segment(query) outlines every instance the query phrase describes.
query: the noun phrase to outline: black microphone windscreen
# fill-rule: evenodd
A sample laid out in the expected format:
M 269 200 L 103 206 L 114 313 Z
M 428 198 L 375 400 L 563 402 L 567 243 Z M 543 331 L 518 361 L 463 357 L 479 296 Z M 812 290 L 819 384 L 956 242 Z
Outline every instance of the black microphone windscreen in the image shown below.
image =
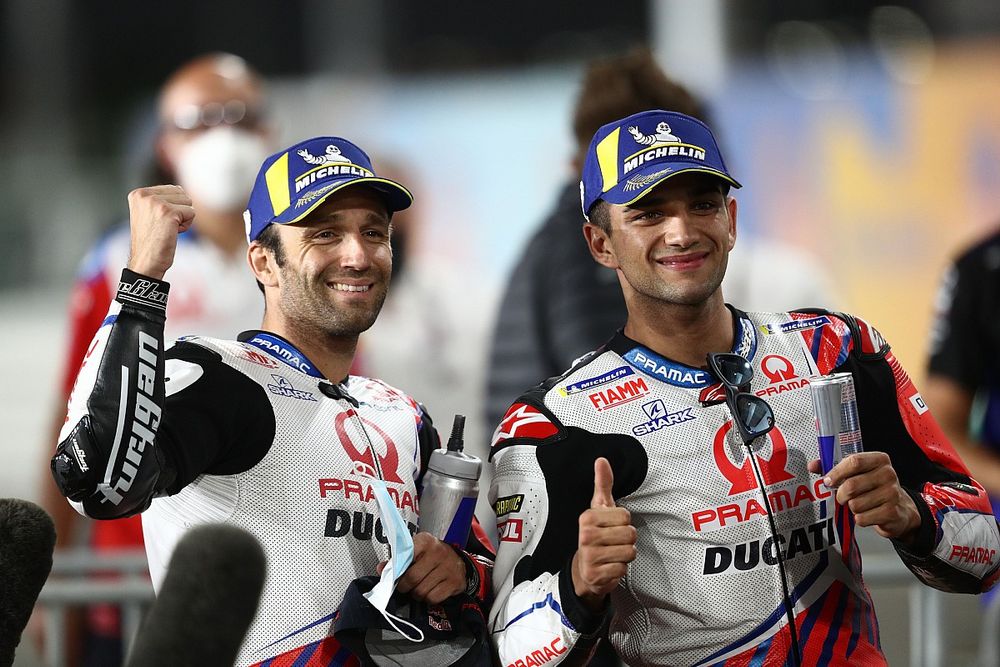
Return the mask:
M 0 502 L 0 667 L 8 667 L 13 663 L 14 653 L 41 590 L 51 570 L 56 535 L 52 519 L 42 508 L 35 504 L 21 499 L 3 498 Z
M 133 646 L 128 662 L 129 667 L 174 667 L 184 665 L 229 666 L 233 664 L 257 609 L 266 576 L 266 558 L 257 539 L 244 530 L 224 524 L 211 524 L 193 528 L 179 541 L 170 559 L 165 577 L 154 604 L 145 620 Z

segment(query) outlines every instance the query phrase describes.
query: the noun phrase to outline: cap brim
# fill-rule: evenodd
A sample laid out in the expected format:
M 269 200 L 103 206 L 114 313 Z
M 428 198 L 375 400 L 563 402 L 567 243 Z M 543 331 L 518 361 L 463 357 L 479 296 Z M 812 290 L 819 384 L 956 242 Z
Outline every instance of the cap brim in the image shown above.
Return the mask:
M 407 208 L 412 204 L 413 198 L 409 190 L 402 185 L 391 180 L 374 176 L 344 179 L 337 181 L 328 181 L 313 188 L 309 188 L 298 194 L 298 201 L 305 199 L 308 203 L 300 207 L 293 205 L 274 218 L 272 223 L 281 224 L 287 224 L 299 222 L 318 207 L 332 195 L 347 187 L 358 185 L 364 185 L 377 192 L 381 197 L 390 214 Z
M 602 194 L 599 199 L 615 205 L 629 205 L 641 199 L 663 182 L 678 175 L 686 173 L 702 173 L 714 176 L 735 188 L 742 188 L 741 184 L 730 176 L 720 171 L 706 167 L 700 164 L 689 166 L 691 167 L 681 166 L 672 169 L 658 178 L 653 179 L 637 188 L 625 189 L 630 180 L 640 177 L 654 175 L 664 170 L 664 164 L 653 164 L 647 169 L 638 171 L 623 182 L 620 182 L 607 192 Z

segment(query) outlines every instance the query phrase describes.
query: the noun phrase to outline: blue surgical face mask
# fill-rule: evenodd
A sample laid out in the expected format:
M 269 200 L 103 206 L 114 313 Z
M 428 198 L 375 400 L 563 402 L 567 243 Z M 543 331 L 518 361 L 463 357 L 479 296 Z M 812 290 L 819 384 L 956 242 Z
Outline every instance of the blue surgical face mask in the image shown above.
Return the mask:
M 414 548 L 413 541 L 405 521 L 392 501 L 387 491 L 384 481 L 376 478 L 369 478 L 374 490 L 383 525 L 391 549 L 390 557 L 383 570 L 379 581 L 371 590 L 364 594 L 366 598 L 401 635 L 414 642 L 423 641 L 424 636 L 421 630 L 409 622 L 394 615 L 387 611 L 387 607 L 398 580 L 412 563 Z M 412 632 L 404 631 L 399 625 L 408 627 Z

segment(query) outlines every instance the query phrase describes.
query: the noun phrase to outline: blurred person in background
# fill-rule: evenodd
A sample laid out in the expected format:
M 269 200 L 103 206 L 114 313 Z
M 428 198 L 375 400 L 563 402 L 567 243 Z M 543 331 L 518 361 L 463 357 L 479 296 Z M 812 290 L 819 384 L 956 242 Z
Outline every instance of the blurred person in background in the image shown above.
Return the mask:
M 380 378 L 417 396 L 432 409 L 442 427 L 447 429 L 454 414 L 466 415 L 465 432 L 466 451 L 486 460 L 488 439 L 483 423 L 482 390 L 493 301 L 491 292 L 477 281 L 468 279 L 459 266 L 440 256 L 425 241 L 426 224 L 421 207 L 417 204 L 393 215 L 393 231 L 390 241 L 393 252 L 393 278 L 385 303 L 375 324 L 361 335 L 353 372 Z M 412 183 L 411 170 L 402 161 L 380 160 L 380 173 L 396 182 Z
M 928 374 L 923 393 L 925 399 L 974 476 L 989 493 L 994 514 L 1000 518 L 1000 362 L 992 353 L 1000 347 L 1000 231 L 996 231 L 960 254 L 945 272 L 935 302 L 935 319 L 932 325 Z M 995 588 L 983 597 L 996 613 L 1000 602 Z M 996 643 L 995 626 L 983 634 L 984 646 L 991 642 Z M 995 644 L 992 655 L 997 656 Z
M 158 132 L 154 149 L 157 181 L 181 184 L 190 195 L 198 214 L 191 229 L 179 238 L 177 256 L 171 272 L 172 288 L 165 335 L 169 339 L 194 332 L 230 337 L 258 322 L 262 311 L 259 294 L 245 267 L 246 237 L 242 215 L 259 165 L 270 151 L 271 131 L 265 119 L 265 100 L 261 77 L 240 56 L 215 52 L 186 62 L 167 79 L 158 96 Z M 129 258 L 129 228 L 127 222 L 106 233 L 85 256 L 70 297 L 70 332 L 59 402 L 46 452 L 51 451 L 65 418 L 65 406 L 79 369 L 97 330 L 107 314 L 121 271 Z M 100 552 L 143 548 L 140 518 L 91 523 L 88 537 L 86 521 L 71 509 L 54 485 L 47 465 L 42 485 L 44 504 L 57 523 L 57 549 L 72 548 L 88 538 L 91 547 Z M 97 604 L 87 610 L 83 664 L 104 666 L 121 663 L 120 619 L 115 606 Z M 80 650 L 78 640 L 70 639 L 70 654 L 75 656 Z
M 512 401 L 526 387 L 563 372 L 578 357 L 602 344 L 626 317 L 625 303 L 614 272 L 593 262 L 583 236 L 578 177 L 590 139 L 600 127 L 619 118 L 652 108 L 678 111 L 705 121 L 709 115 L 703 103 L 662 71 L 649 50 L 643 49 L 630 54 L 591 62 L 585 70 L 572 121 L 576 152 L 570 162 L 571 172 L 552 212 L 524 248 L 503 294 L 492 337 L 486 393 L 486 424 L 496 425 Z M 825 271 L 806 252 L 776 240 L 745 236 L 738 251 L 732 254 L 725 284 L 727 298 L 750 310 L 774 311 L 819 304 L 837 306 Z

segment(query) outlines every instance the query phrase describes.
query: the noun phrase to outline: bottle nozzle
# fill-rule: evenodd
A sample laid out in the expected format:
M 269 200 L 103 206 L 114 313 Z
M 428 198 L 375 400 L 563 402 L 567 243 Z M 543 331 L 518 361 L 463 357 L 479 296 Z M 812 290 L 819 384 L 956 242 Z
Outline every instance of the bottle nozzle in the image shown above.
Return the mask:
M 464 440 L 463 435 L 466 416 L 457 414 L 454 419 L 453 427 L 447 445 L 447 450 L 461 452 L 464 448 Z

